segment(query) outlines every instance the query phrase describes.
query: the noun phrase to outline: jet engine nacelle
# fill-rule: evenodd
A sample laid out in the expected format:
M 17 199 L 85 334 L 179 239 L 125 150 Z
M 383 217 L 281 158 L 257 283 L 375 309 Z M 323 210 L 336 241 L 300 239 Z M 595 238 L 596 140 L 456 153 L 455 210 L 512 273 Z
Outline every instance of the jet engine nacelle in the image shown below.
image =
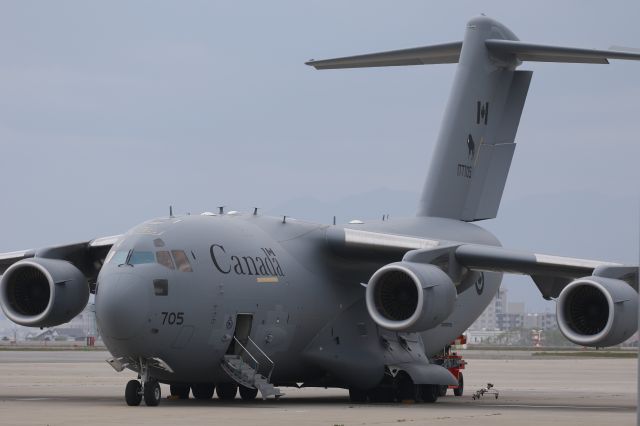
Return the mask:
M 623 281 L 609 278 L 591 276 L 574 280 L 561 291 L 557 303 L 557 319 L 560 330 L 567 339 L 579 345 L 585 346 L 604 347 L 620 344 L 629 338 L 638 330 L 638 294 L 630 285 Z
M 16 323 L 24 326 L 39 327 L 49 327 L 58 325 L 68 322 L 82 311 L 87 304 L 90 291 L 87 280 L 81 271 L 69 262 L 63 260 L 40 258 L 34 258 L 26 260 L 19 261 L 8 268 L 0 281 L 0 305 L 7 318 Z
M 378 325 L 389 330 L 413 332 L 423 331 L 435 327 L 443 321 L 452 313 L 457 293 L 455 286 L 449 276 L 434 265 L 409 262 L 398 262 L 384 266 L 374 273 L 367 286 L 366 293 L 366 303 L 369 314 Z

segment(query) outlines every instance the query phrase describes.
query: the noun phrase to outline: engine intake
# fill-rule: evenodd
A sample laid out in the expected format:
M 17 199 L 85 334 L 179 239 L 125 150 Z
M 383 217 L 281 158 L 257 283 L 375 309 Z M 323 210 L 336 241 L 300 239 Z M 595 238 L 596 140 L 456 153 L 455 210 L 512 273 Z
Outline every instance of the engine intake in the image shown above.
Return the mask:
M 557 303 L 557 319 L 560 330 L 566 338 L 574 343 L 584 346 L 606 347 L 622 343 L 634 334 L 638 327 L 638 293 L 624 281 L 608 278 L 592 276 L 575 280 L 565 287 L 560 294 Z
M 422 331 L 432 328 L 439 324 L 452 313 L 457 293 L 455 286 L 447 274 L 440 269 L 433 265 L 408 262 L 398 262 L 384 266 L 374 273 L 369 281 L 366 292 L 366 303 L 369 314 L 378 325 L 389 330 L 402 331 Z
M 88 283 L 82 272 L 69 262 L 55 259 L 33 258 L 15 263 L 7 269 L 0 281 L 0 306 L 7 318 L 16 323 L 24 326 L 41 327 L 49 327 L 58 325 L 68 322 L 82 311 L 87 304 L 90 293 Z

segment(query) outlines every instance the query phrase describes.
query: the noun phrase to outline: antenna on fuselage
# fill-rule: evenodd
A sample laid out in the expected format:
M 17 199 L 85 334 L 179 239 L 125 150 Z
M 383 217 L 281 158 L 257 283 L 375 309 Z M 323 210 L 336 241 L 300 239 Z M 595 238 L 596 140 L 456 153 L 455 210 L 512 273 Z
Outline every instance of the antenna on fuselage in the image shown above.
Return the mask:
M 258 207 L 254 207 L 253 215 L 255 216 L 258 214 L 258 210 L 259 208 Z
M 218 206 L 219 211 L 219 215 L 220 213 L 221 215 L 224 214 L 224 207 L 226 206 Z
M 172 205 L 170 205 L 169 208 L 169 217 L 172 218 L 174 217 L 173 212 Z
M 334 214 L 333 219 L 333 225 L 336 225 L 336 217 Z

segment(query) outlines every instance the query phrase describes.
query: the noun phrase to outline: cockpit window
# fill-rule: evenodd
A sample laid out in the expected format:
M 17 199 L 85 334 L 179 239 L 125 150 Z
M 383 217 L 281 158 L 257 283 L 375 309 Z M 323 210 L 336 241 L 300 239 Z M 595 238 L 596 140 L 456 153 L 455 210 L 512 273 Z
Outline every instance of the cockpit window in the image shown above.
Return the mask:
M 155 257 L 153 252 L 149 251 L 138 251 L 134 250 L 131 254 L 129 259 L 128 264 L 132 265 L 141 264 L 154 263 L 156 262 Z
M 157 263 L 158 263 L 170 269 L 175 269 L 174 263 L 169 252 L 167 251 L 160 251 L 156 252 L 156 257 Z
M 175 260 L 178 270 L 182 272 L 191 272 L 193 271 L 188 259 L 184 251 L 180 250 L 172 250 L 172 254 Z
M 117 252 L 112 252 L 112 254 L 108 260 L 105 263 L 112 262 L 117 265 L 124 264 L 126 261 L 128 255 L 128 251 L 115 251 Z

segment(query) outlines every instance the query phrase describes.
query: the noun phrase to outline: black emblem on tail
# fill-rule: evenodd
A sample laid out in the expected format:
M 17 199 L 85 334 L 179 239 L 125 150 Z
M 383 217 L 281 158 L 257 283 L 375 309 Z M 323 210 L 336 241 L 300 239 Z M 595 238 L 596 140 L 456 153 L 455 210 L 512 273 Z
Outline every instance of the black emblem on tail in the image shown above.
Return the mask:
M 469 134 L 467 139 L 468 155 L 469 159 L 472 161 L 475 155 L 475 144 L 473 138 L 471 134 Z
M 484 104 L 478 100 L 477 105 L 477 124 L 481 124 L 482 123 L 486 125 L 488 124 L 489 102 L 485 102 Z

